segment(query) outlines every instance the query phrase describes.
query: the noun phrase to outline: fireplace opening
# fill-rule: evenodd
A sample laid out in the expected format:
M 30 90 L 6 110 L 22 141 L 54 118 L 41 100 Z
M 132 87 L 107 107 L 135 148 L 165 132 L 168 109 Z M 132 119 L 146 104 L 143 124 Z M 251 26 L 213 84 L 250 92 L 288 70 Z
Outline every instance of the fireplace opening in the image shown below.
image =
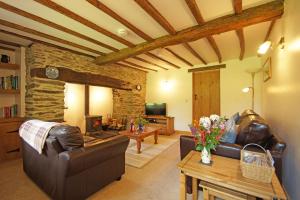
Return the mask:
M 86 86 L 81 84 L 65 83 L 65 96 L 64 100 L 65 102 L 64 119 L 67 124 L 74 126 L 78 126 L 81 130 L 82 133 L 98 131 L 101 129 L 102 124 L 107 122 L 107 116 L 111 116 L 113 112 L 113 95 L 112 88 L 93 86 Z M 86 94 L 86 90 L 88 90 L 88 99 Z M 85 88 L 88 87 L 88 89 Z

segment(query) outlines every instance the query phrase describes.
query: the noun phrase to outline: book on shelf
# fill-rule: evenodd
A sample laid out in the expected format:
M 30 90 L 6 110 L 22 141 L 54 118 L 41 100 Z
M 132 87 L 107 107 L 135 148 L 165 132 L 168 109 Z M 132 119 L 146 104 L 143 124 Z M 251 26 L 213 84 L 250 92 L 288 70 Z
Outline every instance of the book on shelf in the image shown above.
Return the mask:
M 0 78 L 0 89 L 19 89 L 19 77 L 17 76 L 9 75 L 11 76 L 1 77 Z
M 15 104 L 11 106 L 7 106 L 0 108 L 0 117 L 2 118 L 6 118 L 17 117 L 18 115 L 18 106 L 19 105 Z

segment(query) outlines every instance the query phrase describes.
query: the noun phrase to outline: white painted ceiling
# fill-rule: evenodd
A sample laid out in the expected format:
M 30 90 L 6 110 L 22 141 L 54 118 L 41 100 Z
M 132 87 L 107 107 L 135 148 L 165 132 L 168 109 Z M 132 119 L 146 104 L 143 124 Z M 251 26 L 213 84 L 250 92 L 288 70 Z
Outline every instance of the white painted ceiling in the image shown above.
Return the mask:
M 1 1 L 28 12 L 68 28 L 119 49 L 126 48 L 125 45 L 94 30 L 78 22 L 40 4 L 32 0 L 0 0 Z M 150 36 L 155 38 L 169 34 L 133 0 L 99 0 L 122 17 Z M 118 29 L 122 28 L 129 29 L 122 24 L 84 0 L 52 0 L 56 3 L 72 11 L 111 32 L 116 34 Z M 198 25 L 190 11 L 184 0 L 149 0 L 152 5 L 160 12 L 177 31 L 193 26 Z M 112 52 L 110 50 L 85 40 L 42 24 L 6 10 L 0 9 L 0 18 L 56 37 L 107 53 Z M 232 4 L 232 0 L 197 0 L 197 4 L 205 21 L 211 20 L 225 15 L 234 13 Z M 265 22 L 244 28 L 245 42 L 245 57 L 255 56 L 257 48 L 263 41 L 268 29 L 270 22 Z M 233 31 L 213 36 L 220 50 L 223 61 L 239 58 L 240 50 L 239 41 L 235 32 Z M 209 63 L 216 62 L 218 58 L 206 39 L 200 39 L 189 44 Z M 62 44 L 17 30 L 0 25 L 1 29 L 27 36 L 45 41 L 95 56 L 96 54 Z M 176 45 L 169 48 L 195 65 L 203 64 L 181 45 Z M 177 64 L 182 67 L 189 68 L 186 64 L 176 58 L 164 49 L 158 54 L 165 59 Z M 32 42 L 2 33 L 0 33 L 0 40 L 5 40 L 18 43 L 24 45 L 30 44 Z M 243 9 L 266 3 L 273 0 L 243 0 Z M 129 33 L 124 39 L 136 44 L 146 41 L 130 30 Z M 145 55 L 139 55 L 143 58 L 161 65 L 167 68 L 173 68 L 163 62 L 155 60 Z M 147 67 L 158 69 L 157 67 L 131 59 L 128 60 Z M 151 52 L 157 53 L 157 49 Z

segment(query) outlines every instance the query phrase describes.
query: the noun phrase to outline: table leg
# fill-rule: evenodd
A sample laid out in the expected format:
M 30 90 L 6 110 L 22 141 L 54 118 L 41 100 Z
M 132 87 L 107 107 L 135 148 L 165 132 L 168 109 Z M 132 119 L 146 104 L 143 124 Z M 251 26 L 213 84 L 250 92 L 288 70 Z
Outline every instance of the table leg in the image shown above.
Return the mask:
M 154 136 L 155 144 L 158 144 L 157 139 L 158 141 L 158 131 L 155 131 Z
M 137 144 L 137 153 L 140 154 L 141 152 L 141 140 L 139 139 L 136 140 Z
M 186 178 L 185 174 L 181 173 L 180 176 L 180 200 L 186 200 Z
M 192 197 L 193 200 L 198 200 L 198 189 L 197 178 L 194 178 L 193 176 L 192 181 L 192 195 L 193 199 Z

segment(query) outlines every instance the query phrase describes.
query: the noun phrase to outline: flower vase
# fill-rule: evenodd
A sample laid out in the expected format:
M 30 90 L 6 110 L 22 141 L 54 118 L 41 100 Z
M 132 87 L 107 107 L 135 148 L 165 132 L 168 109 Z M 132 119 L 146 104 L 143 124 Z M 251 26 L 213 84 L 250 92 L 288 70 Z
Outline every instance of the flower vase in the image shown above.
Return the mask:
M 201 159 L 202 163 L 206 164 L 210 164 L 211 162 L 211 154 L 209 149 L 208 151 L 206 147 L 204 147 L 201 153 Z

